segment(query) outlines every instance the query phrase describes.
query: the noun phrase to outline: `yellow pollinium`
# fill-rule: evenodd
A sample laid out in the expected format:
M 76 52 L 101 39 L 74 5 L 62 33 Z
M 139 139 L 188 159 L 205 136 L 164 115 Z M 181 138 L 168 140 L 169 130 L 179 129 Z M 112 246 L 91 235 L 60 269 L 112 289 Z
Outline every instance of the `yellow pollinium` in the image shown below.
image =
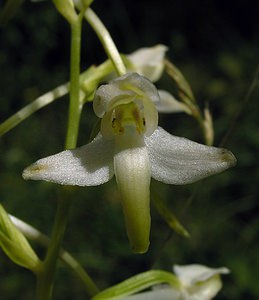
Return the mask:
M 124 133 L 126 128 L 135 128 L 136 131 L 140 134 L 145 132 L 145 119 L 143 115 L 143 112 L 135 102 L 130 102 L 130 103 L 118 105 L 114 110 L 114 112 L 112 121 L 112 125 L 113 131 L 115 135 L 122 134 Z

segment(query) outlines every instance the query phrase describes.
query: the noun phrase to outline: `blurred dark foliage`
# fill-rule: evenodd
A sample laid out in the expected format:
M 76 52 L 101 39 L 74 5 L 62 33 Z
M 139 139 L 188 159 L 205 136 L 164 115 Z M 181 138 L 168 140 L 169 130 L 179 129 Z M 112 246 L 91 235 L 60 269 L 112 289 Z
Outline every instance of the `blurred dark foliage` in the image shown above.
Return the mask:
M 152 206 L 152 226 L 150 251 L 144 255 L 131 255 L 125 232 L 119 198 L 114 180 L 101 187 L 73 189 L 71 193 L 75 203 L 72 209 L 70 221 L 63 245 L 80 261 L 101 288 L 105 288 L 139 272 L 155 267 L 170 271 L 173 264 L 201 263 L 212 267 L 227 266 L 232 274 L 223 277 L 224 287 L 217 299 L 259 299 L 259 242 L 258 238 L 259 224 L 258 152 L 259 146 L 258 123 L 258 83 L 246 99 L 251 83 L 256 81 L 255 74 L 258 67 L 259 31 L 258 23 L 259 11 L 259 1 L 254 0 L 204 1 L 189 1 L 183 0 L 165 1 L 95 0 L 93 8 L 107 26 L 121 52 L 129 53 L 140 47 L 163 43 L 170 48 L 167 55 L 182 71 L 188 80 L 201 107 L 208 103 L 213 115 L 215 127 L 215 145 L 219 145 L 230 128 L 232 129 L 223 146 L 231 149 L 238 159 L 238 164 L 234 169 L 188 186 L 168 186 L 155 182 L 151 186 L 164 198 L 168 206 L 191 233 L 190 239 L 184 239 L 171 232 Z M 25 1 L 10 21 L 0 28 L 0 122 L 43 93 L 68 80 L 69 76 L 69 27 L 62 17 L 58 15 L 50 0 L 36 3 Z M 22 169 L 37 159 L 60 151 L 63 147 L 66 129 L 68 98 L 64 98 L 41 110 L 0 139 L 0 200 L 8 211 L 50 235 L 59 189 L 56 185 L 42 182 L 24 182 L 21 177 Z M 0 299 L 33 299 L 35 281 L 31 273 L 15 265 L 0 252 Z M 201 133 L 196 123 L 188 116 L 178 114 L 160 116 L 160 124 L 173 134 L 187 137 L 197 141 L 202 141 Z M 84 290 L 71 273 L 60 264 L 57 275 L 54 299 L 87 299 Z M 104 51 L 90 27 L 84 25 L 82 51 L 82 69 L 106 59 Z M 87 105 L 83 112 L 80 130 L 79 145 L 85 144 L 88 140 L 91 128 L 96 121 L 91 105 Z M 170 90 L 170 81 L 165 75 L 157 86 Z M 44 256 L 45 250 L 34 245 L 40 256 Z

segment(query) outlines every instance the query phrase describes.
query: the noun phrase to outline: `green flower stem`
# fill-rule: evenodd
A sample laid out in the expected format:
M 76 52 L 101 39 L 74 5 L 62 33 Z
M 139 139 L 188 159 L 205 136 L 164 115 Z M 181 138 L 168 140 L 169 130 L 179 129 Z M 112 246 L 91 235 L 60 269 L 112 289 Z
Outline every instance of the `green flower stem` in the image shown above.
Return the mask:
M 114 286 L 103 291 L 95 296 L 92 300 L 111 299 L 115 299 L 129 295 L 133 294 L 157 284 L 166 283 L 173 287 L 180 290 L 181 284 L 177 277 L 173 274 L 165 271 L 157 270 L 149 270 L 151 271 L 144 272 L 130 278 Z
M 92 27 L 96 33 L 104 48 L 108 57 L 110 58 L 118 75 L 121 76 L 125 74 L 126 72 L 126 68 L 120 55 L 109 33 L 101 21 L 91 8 L 87 9 L 85 13 L 85 17 L 88 22 Z
M 61 244 L 67 224 L 71 203 L 71 199 L 65 195 L 58 200 L 58 206 L 53 230 L 45 261 L 44 260 L 43 271 L 38 275 L 37 288 L 37 300 L 48 300 L 52 298 L 52 292 L 56 266 Z M 78 16 L 77 21 L 71 24 L 71 42 L 70 75 L 70 100 L 68 124 L 66 143 L 66 149 L 76 147 L 81 112 L 83 104 L 81 103 L 79 95 L 80 85 L 80 50 L 81 42 L 82 14 Z
M 97 35 L 105 50 L 107 55 L 111 60 L 118 75 L 120 76 L 125 74 L 126 73 L 126 69 L 122 59 L 110 35 L 108 31 L 105 27 L 104 25 L 92 9 L 89 8 L 85 11 L 84 16 L 85 18 L 93 29 Z M 80 5 L 76 3 L 76 5 L 80 10 Z
M 85 289 L 89 296 L 94 296 L 100 291 L 91 278 L 88 274 L 82 267 L 76 259 L 65 250 L 61 248 L 59 253 L 59 257 L 66 266 L 73 271 L 76 276 L 80 279 Z M 50 242 L 49 237 L 30 225 L 14 216 L 9 215 L 10 219 L 14 224 L 28 239 L 38 243 L 38 244 L 47 248 Z
M 79 16 L 78 21 L 71 25 L 71 48 L 70 71 L 70 103 L 69 110 L 68 125 L 66 141 L 66 149 L 76 148 L 78 134 L 80 118 L 83 105 L 83 103 L 80 99 L 79 95 L 80 91 L 80 60 L 81 40 L 82 16 Z
M 37 286 L 36 299 L 39 300 L 48 300 L 52 298 L 53 283 L 54 279 L 57 260 L 59 254 L 61 242 L 62 242 L 64 233 L 66 228 L 69 211 L 70 205 L 70 200 L 67 198 L 61 198 L 58 203 L 58 207 L 56 215 L 55 222 L 46 258 L 44 262 L 43 268 L 42 272 L 38 274 Z

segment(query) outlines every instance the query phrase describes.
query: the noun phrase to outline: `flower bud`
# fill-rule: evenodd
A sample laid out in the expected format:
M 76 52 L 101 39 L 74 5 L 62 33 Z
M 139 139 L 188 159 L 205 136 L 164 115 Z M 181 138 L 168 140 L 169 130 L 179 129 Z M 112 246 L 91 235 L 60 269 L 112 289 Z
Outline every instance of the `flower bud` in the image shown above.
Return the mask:
M 1 204 L 0 207 L 0 246 L 9 258 L 15 263 L 19 265 L 29 269 L 36 273 L 38 272 L 41 267 L 41 262 L 34 251 L 31 247 L 27 240 L 24 236 L 16 227 L 12 222 Z

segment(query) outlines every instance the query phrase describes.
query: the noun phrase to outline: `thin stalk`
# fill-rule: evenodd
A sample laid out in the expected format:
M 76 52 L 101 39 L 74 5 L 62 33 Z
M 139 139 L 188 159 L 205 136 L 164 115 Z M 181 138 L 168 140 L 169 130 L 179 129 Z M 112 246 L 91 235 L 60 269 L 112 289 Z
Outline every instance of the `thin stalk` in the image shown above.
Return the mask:
M 118 75 L 121 76 L 125 74 L 126 72 L 126 68 L 118 51 L 108 31 L 104 25 L 98 17 L 91 8 L 89 8 L 85 11 L 84 16 L 87 21 L 93 29 L 97 35 L 105 50 L 107 55 L 111 60 Z
M 36 297 L 37 295 L 37 300 L 50 300 L 52 297 L 53 284 L 55 275 L 56 266 L 64 234 L 67 224 L 71 204 L 70 197 L 60 197 L 56 214 L 55 221 L 49 246 L 43 268 L 43 270 L 38 276 Z M 80 70 L 80 57 L 81 33 L 82 15 L 79 15 L 77 21 L 71 24 L 71 37 L 70 80 L 70 103 L 69 110 L 68 127 L 66 141 L 66 149 L 71 148 L 75 148 L 77 141 L 79 124 L 82 107 L 79 96 L 80 80 L 79 82 Z
M 70 203 L 69 198 L 61 198 L 58 203 L 57 214 L 56 212 L 55 222 L 46 258 L 44 262 L 43 268 L 42 272 L 38 274 L 37 286 L 36 299 L 39 300 L 48 300 L 52 298 L 52 294 L 56 265 L 60 249 L 60 247 L 66 227 L 69 213 Z
M 68 126 L 67 133 L 65 149 L 75 148 L 76 146 L 78 134 L 80 118 L 83 105 L 82 101 L 80 101 L 79 92 L 80 94 L 80 82 L 79 78 L 80 74 L 80 62 L 81 40 L 81 33 L 82 21 L 80 17 L 77 23 L 71 25 L 71 48 L 70 71 L 70 100 L 68 122 Z

